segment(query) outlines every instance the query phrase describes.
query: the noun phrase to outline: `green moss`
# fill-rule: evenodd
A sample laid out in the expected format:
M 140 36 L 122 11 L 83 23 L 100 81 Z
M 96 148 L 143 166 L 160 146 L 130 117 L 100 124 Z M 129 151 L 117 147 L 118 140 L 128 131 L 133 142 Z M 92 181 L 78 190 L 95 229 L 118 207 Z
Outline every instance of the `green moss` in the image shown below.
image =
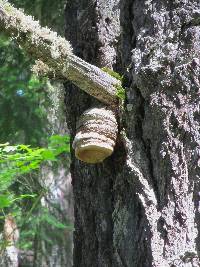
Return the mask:
M 102 70 L 107 73 L 111 76 L 115 78 L 121 82 L 123 81 L 123 75 L 121 75 L 118 73 L 106 67 L 103 67 Z M 125 89 L 120 85 L 116 85 L 117 92 L 116 94 L 119 99 L 124 100 L 125 100 Z
M 102 70 L 107 73 L 111 76 L 117 79 L 118 80 L 122 81 L 123 80 L 123 76 L 116 72 L 106 67 L 103 67 Z
M 125 100 L 125 90 L 121 85 L 117 85 L 115 86 L 117 90 L 116 96 L 117 94 L 117 97 L 121 99 L 121 100 Z

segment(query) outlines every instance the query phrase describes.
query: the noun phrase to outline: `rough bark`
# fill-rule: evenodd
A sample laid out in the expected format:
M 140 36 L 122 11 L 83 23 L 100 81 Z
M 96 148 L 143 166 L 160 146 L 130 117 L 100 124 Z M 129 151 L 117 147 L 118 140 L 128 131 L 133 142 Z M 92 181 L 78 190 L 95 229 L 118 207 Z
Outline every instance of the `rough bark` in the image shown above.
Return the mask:
M 196 267 L 200 265 L 199 257 L 200 251 L 199 232 L 200 228 L 199 217 L 199 125 L 200 121 L 199 112 L 199 78 L 200 4 L 198 0 L 165 1 L 161 0 L 126 0 L 119 2 L 119 0 L 88 0 L 76 1 L 68 0 L 66 7 L 66 38 L 71 41 L 77 55 L 98 66 L 113 66 L 125 72 L 127 80 L 126 99 L 123 116 L 120 120 L 119 129 L 124 128 L 117 143 L 114 155 L 101 164 L 91 166 L 76 160 L 72 151 L 72 170 L 75 202 L 75 233 L 74 266 L 81 267 L 92 266 L 183 267 Z M 97 105 L 97 101 L 86 95 L 70 84 L 66 93 L 67 115 L 72 136 L 75 134 L 76 122 L 82 112 L 87 108 Z M 121 45 L 117 45 L 121 25 Z M 79 106 L 73 104 L 79 102 Z
M 124 129 L 119 138 L 114 155 L 102 163 L 94 166 L 88 165 L 76 160 L 72 150 L 72 170 L 75 205 L 74 266 L 81 267 L 91 266 L 162 267 L 195 267 L 200 266 L 199 217 L 199 145 L 200 141 L 199 132 L 200 119 L 199 114 L 199 74 L 200 28 L 199 24 L 200 12 L 200 4 L 198 0 L 172 1 L 159 1 L 131 0 L 117 1 L 99 0 L 95 1 L 89 0 L 76 1 L 68 0 L 66 7 L 66 36 L 71 42 L 77 55 L 98 66 L 107 65 L 122 70 L 126 76 L 126 101 L 120 127 Z M 72 137 L 75 135 L 76 121 L 82 112 L 89 107 L 96 105 L 95 101 L 69 84 L 66 91 L 67 115 Z M 120 25 L 121 27 L 121 39 L 117 46 L 115 40 L 119 38 Z M 75 98 L 79 103 L 79 107 L 73 105 Z
M 116 171 L 109 167 L 112 165 L 111 159 L 107 160 L 102 164 L 92 165 L 88 165 L 76 160 L 72 153 L 72 172 L 73 186 L 75 198 L 75 228 L 74 241 L 75 245 L 74 252 L 74 266 L 112 266 L 112 262 L 113 246 L 112 242 L 113 222 L 112 223 L 113 202 L 111 190 Z M 119 32 L 119 2 L 115 1 L 105 2 L 101 4 L 94 1 L 68 1 L 66 7 L 66 36 L 71 42 L 75 52 L 79 56 L 83 57 L 87 61 L 98 66 L 111 66 L 116 63 L 116 53 L 115 49 Z M 86 109 L 99 104 L 93 99 L 72 86 L 68 85 L 66 93 L 67 120 L 71 129 L 72 140 L 75 134 L 76 122 L 79 117 Z M 76 99 L 80 105 L 77 107 L 72 104 Z

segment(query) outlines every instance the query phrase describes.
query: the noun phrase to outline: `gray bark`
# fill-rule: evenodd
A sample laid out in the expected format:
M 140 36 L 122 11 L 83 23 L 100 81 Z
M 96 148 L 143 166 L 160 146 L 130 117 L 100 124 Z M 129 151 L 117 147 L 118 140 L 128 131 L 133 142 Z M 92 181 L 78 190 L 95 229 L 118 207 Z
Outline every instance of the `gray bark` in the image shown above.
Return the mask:
M 17 248 L 13 245 L 9 246 L 8 245 L 2 253 L 1 251 L 1 254 L 0 263 L 2 267 L 8 267 L 6 266 L 13 267 L 18 267 L 19 265 L 18 258 L 18 254 L 19 252 Z
M 4 244 L 5 247 L 2 246 L 2 248 L 0 252 L 0 265 L 3 267 L 8 267 L 6 266 L 13 267 L 18 267 L 19 265 L 18 256 L 19 258 L 19 251 L 16 245 L 19 239 L 19 230 L 16 223 L 15 219 L 11 214 L 7 215 L 4 222 L 3 233 L 0 237 L 1 243 Z
M 95 1 L 89 0 L 76 1 L 68 0 L 66 7 L 66 36 L 71 42 L 76 54 L 93 64 L 100 66 L 112 66 L 125 74 L 126 98 L 123 114 L 119 114 L 120 129 L 123 129 L 116 146 L 115 153 L 101 164 L 89 165 L 76 160 L 72 150 L 72 162 L 71 166 L 75 204 L 74 267 L 96 266 L 157 267 L 195 267 L 200 266 L 200 250 L 199 233 L 200 229 L 199 202 L 199 146 L 200 142 L 199 129 L 200 124 L 199 109 L 200 105 L 199 90 L 199 76 L 200 64 L 199 60 L 200 42 L 200 4 L 198 0 L 171 1 L 157 0 L 153 1 L 135 0 L 114 1 L 102 0 Z M 67 115 L 72 138 L 75 134 L 76 122 L 82 112 L 88 108 L 97 104 L 97 102 L 67 83 L 66 97 Z M 74 105 L 74 101 L 79 102 L 79 106 Z
M 66 38 L 71 41 L 77 55 L 98 66 L 112 66 L 126 74 L 126 100 L 123 113 L 119 112 L 120 133 L 114 155 L 101 164 L 93 165 L 88 165 L 76 160 L 72 151 L 72 164 L 71 168 L 73 181 L 75 203 L 74 266 L 91 266 L 184 267 L 199 266 L 199 231 L 200 227 L 199 218 L 199 94 L 199 46 L 200 32 L 199 27 L 200 5 L 198 0 L 169 1 L 129 0 L 119 1 L 109 0 L 88 0 L 76 1 L 68 0 L 66 7 Z M 97 105 L 97 101 L 86 95 L 73 86 L 68 84 L 66 96 L 67 116 L 72 137 L 75 135 L 76 122 L 83 111 L 89 107 Z M 42 48 L 38 46 L 32 52 L 41 57 Z M 58 73 L 62 72 L 53 60 L 53 67 Z M 53 55 L 57 57 L 57 51 L 53 50 Z

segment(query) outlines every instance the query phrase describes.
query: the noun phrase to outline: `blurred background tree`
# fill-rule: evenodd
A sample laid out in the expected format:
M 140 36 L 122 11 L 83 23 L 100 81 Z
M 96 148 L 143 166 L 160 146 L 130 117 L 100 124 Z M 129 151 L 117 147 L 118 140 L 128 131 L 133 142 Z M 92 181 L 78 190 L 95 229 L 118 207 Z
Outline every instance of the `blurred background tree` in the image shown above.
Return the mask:
M 17 245 L 20 249 L 19 257 L 20 266 L 68 266 L 72 266 L 72 249 L 73 199 L 71 187 L 71 178 L 69 174 L 69 156 L 65 153 L 54 160 L 43 163 L 39 170 L 25 174 L 18 175 L 16 180 L 9 188 L 9 192 L 15 195 L 34 195 L 37 197 L 29 197 L 21 199 L 5 209 L 2 209 L 1 226 L 2 233 L 5 225 L 7 215 L 11 214 L 16 221 L 20 237 Z M 53 135 L 59 135 L 64 136 L 68 133 L 65 121 L 64 102 L 64 90 L 61 84 L 57 82 L 50 82 L 47 78 L 39 79 L 31 73 L 31 66 L 35 63 L 29 58 L 15 45 L 15 41 L 6 39 L 3 35 L 0 35 L 0 126 L 2 130 L 0 133 L 0 143 L 25 144 L 36 147 L 41 146 L 47 146 L 49 137 Z M 43 0 L 27 1 L 29 0 L 11 1 L 16 7 L 25 9 L 26 13 L 31 14 L 40 21 L 42 25 L 46 25 L 62 35 L 64 31 L 64 0 L 55 1 L 51 0 L 47 2 Z M 7 266 L 8 261 L 6 260 L 0 264 Z M 6 247 L 2 245 L 2 252 Z

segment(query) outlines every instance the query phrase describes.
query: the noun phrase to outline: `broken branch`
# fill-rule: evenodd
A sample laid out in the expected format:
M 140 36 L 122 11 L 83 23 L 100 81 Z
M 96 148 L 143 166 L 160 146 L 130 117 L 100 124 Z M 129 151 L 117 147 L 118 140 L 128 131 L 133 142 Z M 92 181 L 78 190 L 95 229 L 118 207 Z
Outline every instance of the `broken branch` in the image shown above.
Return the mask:
M 74 84 L 87 93 L 96 98 L 105 104 L 114 105 L 118 103 L 117 91 L 116 87 L 120 85 L 120 81 L 106 73 L 99 68 L 86 62 L 73 54 L 70 43 L 63 38 L 59 36 L 54 32 L 47 28 L 40 26 L 38 21 L 36 21 L 30 16 L 25 15 L 22 11 L 15 8 L 5 0 L 0 0 L 0 30 L 9 37 L 14 38 L 21 47 L 34 59 L 42 61 L 50 70 L 54 72 L 55 77 L 69 80 Z

